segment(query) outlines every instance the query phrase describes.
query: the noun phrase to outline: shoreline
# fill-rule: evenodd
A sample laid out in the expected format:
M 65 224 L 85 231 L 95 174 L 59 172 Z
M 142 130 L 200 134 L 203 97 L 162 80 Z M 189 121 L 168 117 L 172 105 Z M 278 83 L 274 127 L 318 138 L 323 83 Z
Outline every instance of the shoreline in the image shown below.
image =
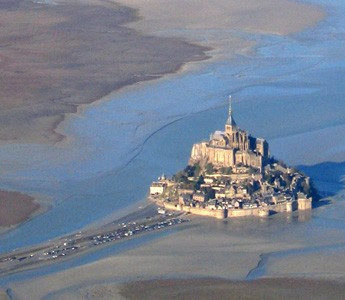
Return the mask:
M 14 224 L 10 224 L 2 226 L 0 226 L 0 237 L 4 236 L 9 232 L 18 228 L 22 226 L 26 223 L 50 210 L 52 205 L 51 201 L 48 196 L 43 195 L 29 192 L 25 190 L 16 190 L 9 187 L 4 186 L 0 189 L 0 193 L 9 193 L 19 205 L 22 201 L 15 198 L 19 196 L 25 197 L 24 201 L 26 202 L 31 201 L 34 206 L 34 210 L 27 209 L 19 214 L 25 214 L 24 219 Z M 12 207 L 8 205 L 4 206 L 4 212 L 7 209 L 16 214 L 19 211 L 17 210 L 14 211 Z M 0 200 L 0 207 L 1 205 L 1 199 Z M 1 256 L 1 250 L 0 253 Z

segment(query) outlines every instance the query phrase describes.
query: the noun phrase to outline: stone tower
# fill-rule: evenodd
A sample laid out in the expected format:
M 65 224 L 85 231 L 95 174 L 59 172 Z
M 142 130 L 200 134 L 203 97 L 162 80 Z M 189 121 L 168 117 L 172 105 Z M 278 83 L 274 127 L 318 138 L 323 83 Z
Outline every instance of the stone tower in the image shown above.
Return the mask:
M 256 168 L 262 170 L 262 169 L 269 154 L 267 142 L 263 139 L 259 139 L 251 136 L 248 132 L 239 128 L 236 123 L 233 117 L 232 102 L 231 96 L 229 100 L 228 116 L 225 125 L 225 131 L 217 131 L 210 136 L 210 140 L 201 142 L 193 145 L 189 162 L 191 166 L 197 162 L 202 164 L 211 163 L 216 167 L 232 167 L 239 164 Z
M 244 131 L 239 129 L 233 117 L 232 104 L 232 100 L 231 96 L 229 96 L 229 100 L 228 117 L 225 126 L 225 133 L 227 136 L 229 141 L 228 145 L 232 148 L 236 148 L 240 150 L 245 151 L 249 149 L 249 138 L 247 132 Z
M 229 102 L 228 113 L 228 117 L 225 126 L 225 132 L 229 134 L 230 134 L 236 131 L 237 125 L 233 117 L 232 112 L 232 98 L 233 97 L 229 96 Z

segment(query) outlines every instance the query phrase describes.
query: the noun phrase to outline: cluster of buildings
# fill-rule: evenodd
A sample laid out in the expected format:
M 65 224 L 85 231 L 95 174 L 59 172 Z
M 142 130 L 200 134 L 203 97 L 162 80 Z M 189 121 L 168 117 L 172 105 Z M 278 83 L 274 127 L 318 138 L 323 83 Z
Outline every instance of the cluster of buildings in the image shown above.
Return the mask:
M 271 213 L 297 210 L 308 210 L 312 208 L 312 196 L 314 191 L 309 178 L 294 168 L 287 167 L 284 163 L 276 161 L 270 157 L 268 144 L 264 139 L 253 137 L 245 131 L 238 128 L 233 118 L 230 100 L 228 118 L 223 132 L 217 131 L 211 135 L 210 140 L 195 144 L 192 149 L 189 164 L 186 168 L 169 179 L 163 176 L 150 185 L 150 198 L 160 206 L 170 210 L 178 210 L 200 215 L 205 215 L 219 218 L 247 216 L 267 216 Z

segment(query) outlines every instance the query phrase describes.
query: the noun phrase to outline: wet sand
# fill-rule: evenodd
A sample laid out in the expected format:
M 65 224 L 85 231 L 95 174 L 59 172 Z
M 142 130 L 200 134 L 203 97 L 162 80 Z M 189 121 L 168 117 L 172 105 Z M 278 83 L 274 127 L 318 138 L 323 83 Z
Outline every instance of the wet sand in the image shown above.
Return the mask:
M 328 228 L 319 228 L 317 235 L 310 234 L 311 226 L 311 219 L 299 213 L 292 215 L 284 214 L 264 220 L 255 219 L 220 221 L 206 220 L 202 218 L 193 218 L 191 224 L 177 231 L 130 250 L 124 251 L 94 262 L 52 274 L 18 282 L 12 282 L 8 286 L 18 298 L 29 296 L 36 299 L 46 297 L 50 299 L 84 299 L 97 298 L 135 299 L 178 298 L 187 299 L 195 295 L 195 299 L 206 299 L 225 296 L 247 299 L 279 299 L 284 298 L 328 299 L 339 298 L 345 291 L 345 273 L 341 264 L 336 265 L 338 261 L 343 259 L 343 246 L 337 255 L 334 246 L 343 237 L 343 232 L 334 232 Z M 264 263 L 267 268 L 266 277 L 247 281 L 249 275 L 260 267 L 263 253 L 282 254 L 277 261 L 271 260 Z M 322 248 L 330 246 L 334 250 L 318 255 L 312 245 Z M 324 210 L 316 209 L 315 214 L 322 218 Z M 272 270 L 279 271 L 270 273 L 271 266 L 277 264 Z M 288 261 L 281 259 L 287 254 Z M 306 255 L 302 253 L 307 250 Z
M 277 237 L 277 231 L 282 232 L 287 229 L 276 227 L 278 223 L 274 222 L 272 228 L 263 224 L 265 230 L 257 231 L 258 224 L 254 223 L 252 228 L 247 222 L 245 226 L 238 224 L 234 227 L 226 227 L 221 221 L 197 226 L 135 249 L 86 265 L 50 275 L 39 277 L 23 282 L 11 284 L 17 296 L 24 296 L 29 295 L 34 299 L 49 295 L 67 295 L 79 290 L 82 286 L 91 287 L 100 283 L 111 282 L 120 283 L 126 281 L 148 280 L 153 277 L 170 276 L 174 278 L 180 276 L 219 276 L 229 279 L 237 280 L 244 279 L 251 270 L 256 267 L 260 260 L 260 253 L 301 247 L 305 244 L 302 237 L 296 238 L 291 234 L 288 240 L 284 235 Z M 270 23 L 273 31 L 275 23 Z M 272 234 L 275 239 L 270 238 Z M 269 13 L 265 18 L 269 18 Z M 82 298 L 83 294 L 78 296 Z M 235 227 L 235 235 L 233 231 Z
M 40 4 L 24 0 L 14 0 L 0 2 L 0 17 L 6 25 L 0 28 L 0 40 L 2 45 L 0 55 L 1 80 L 5 88 L 0 91 L 1 106 L 0 121 L 0 140 L 22 142 L 56 142 L 62 139 L 63 135 L 55 130 L 68 113 L 76 113 L 78 105 L 94 102 L 115 90 L 134 83 L 158 78 L 167 73 L 174 73 L 187 62 L 203 60 L 209 57 L 204 53 L 211 48 L 194 45 L 179 38 L 216 48 L 215 54 L 221 52 L 227 56 L 252 51 L 253 41 L 241 37 L 241 32 L 283 35 L 299 31 L 314 25 L 324 17 L 324 12 L 316 7 L 284 0 L 267 0 L 259 2 L 250 0 L 244 2 L 219 0 L 216 4 L 210 0 L 196 1 L 188 0 L 180 2 L 170 1 L 159 2 L 155 0 L 147 1 L 125 0 L 121 2 L 139 10 L 105 1 L 54 1 L 55 5 Z
M 7 295 L 5 291 L 1 291 L 0 289 L 0 300 L 7 300 L 8 299 Z
M 207 278 L 203 279 L 188 279 L 141 281 L 130 283 L 120 287 L 120 294 L 127 299 L 342 299 L 345 292 L 345 283 L 341 283 L 328 281 L 301 279 L 288 279 L 284 278 L 268 279 L 263 279 L 251 281 L 230 281 L 214 278 Z M 94 299 L 99 295 L 111 296 L 111 287 L 106 286 L 92 288 L 87 295 L 94 295 Z
M 189 219 L 180 213 L 172 213 L 168 215 L 161 215 L 157 213 L 157 209 L 155 205 L 151 204 L 146 207 L 119 219 L 112 220 L 110 223 L 97 227 L 93 227 L 88 230 L 85 230 L 53 240 L 27 248 L 14 250 L 0 256 L 0 273 L 3 277 L 7 277 L 12 274 L 24 272 L 28 270 L 36 270 L 51 265 L 60 265 L 69 260 L 78 259 L 98 251 L 107 250 L 106 247 L 111 247 L 122 242 L 131 242 L 132 239 L 142 236 L 144 239 L 146 235 L 159 231 L 164 235 L 164 230 L 168 230 L 176 226 L 180 227 L 188 224 Z
M 0 17 L 2 24 L 0 31 L 0 65 L 2 88 L 0 92 L 0 140 L 10 142 L 57 142 L 64 137 L 54 130 L 64 118 L 66 113 L 76 113 L 78 105 L 96 101 L 113 91 L 136 82 L 158 78 L 164 74 L 176 72 L 185 62 L 207 59 L 205 52 L 207 48 L 191 44 L 179 39 L 148 36 L 126 27 L 127 23 L 137 21 L 139 16 L 136 10 L 106 1 L 54 1 L 53 5 L 42 4 L 32 1 L 22 0 L 2 1 L 0 3 Z
M 284 218 L 274 221 L 276 226 L 269 226 L 270 221 L 254 220 L 242 220 L 227 222 L 198 218 L 193 218 L 191 223 L 178 230 L 140 246 L 96 261 L 88 264 L 55 273 L 42 276 L 23 281 L 10 283 L 5 286 L 10 287 L 19 298 L 26 295 L 36 299 L 46 296 L 55 296 L 60 299 L 71 297 L 71 293 L 79 293 L 80 288 L 89 288 L 93 286 L 107 283 L 118 284 L 126 282 L 159 278 L 198 277 L 211 277 L 224 278 L 230 280 L 244 280 L 248 273 L 258 265 L 261 253 L 302 247 L 304 242 L 297 238 L 288 238 L 275 235 L 276 230 L 283 230 L 287 222 Z M 256 228 L 255 232 L 250 228 Z
M 40 206 L 33 197 L 17 192 L 6 191 L 0 190 L 0 229 L 5 229 L 11 226 L 21 223 L 30 218 L 33 214 L 39 210 Z
M 119 2 L 132 7 L 138 8 L 143 18 L 130 26 L 135 29 L 161 36 L 168 36 L 183 37 L 213 48 L 212 57 L 230 59 L 237 55 L 246 55 L 253 52 L 253 47 L 256 43 L 245 34 L 264 34 L 287 35 L 304 30 L 315 25 L 326 16 L 322 8 L 300 2 L 287 0 L 246 0 L 242 1 L 230 0 L 183 0 L 179 1 L 159 0 L 119 0 Z

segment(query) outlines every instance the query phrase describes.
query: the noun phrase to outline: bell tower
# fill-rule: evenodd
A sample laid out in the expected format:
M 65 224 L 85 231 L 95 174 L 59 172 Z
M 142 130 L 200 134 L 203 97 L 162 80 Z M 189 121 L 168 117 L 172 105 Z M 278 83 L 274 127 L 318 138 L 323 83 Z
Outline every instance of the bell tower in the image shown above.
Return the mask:
M 230 134 L 235 131 L 236 131 L 237 126 L 235 121 L 232 115 L 232 99 L 231 94 L 228 99 L 229 106 L 228 109 L 228 116 L 225 127 L 225 132 L 229 134 Z

